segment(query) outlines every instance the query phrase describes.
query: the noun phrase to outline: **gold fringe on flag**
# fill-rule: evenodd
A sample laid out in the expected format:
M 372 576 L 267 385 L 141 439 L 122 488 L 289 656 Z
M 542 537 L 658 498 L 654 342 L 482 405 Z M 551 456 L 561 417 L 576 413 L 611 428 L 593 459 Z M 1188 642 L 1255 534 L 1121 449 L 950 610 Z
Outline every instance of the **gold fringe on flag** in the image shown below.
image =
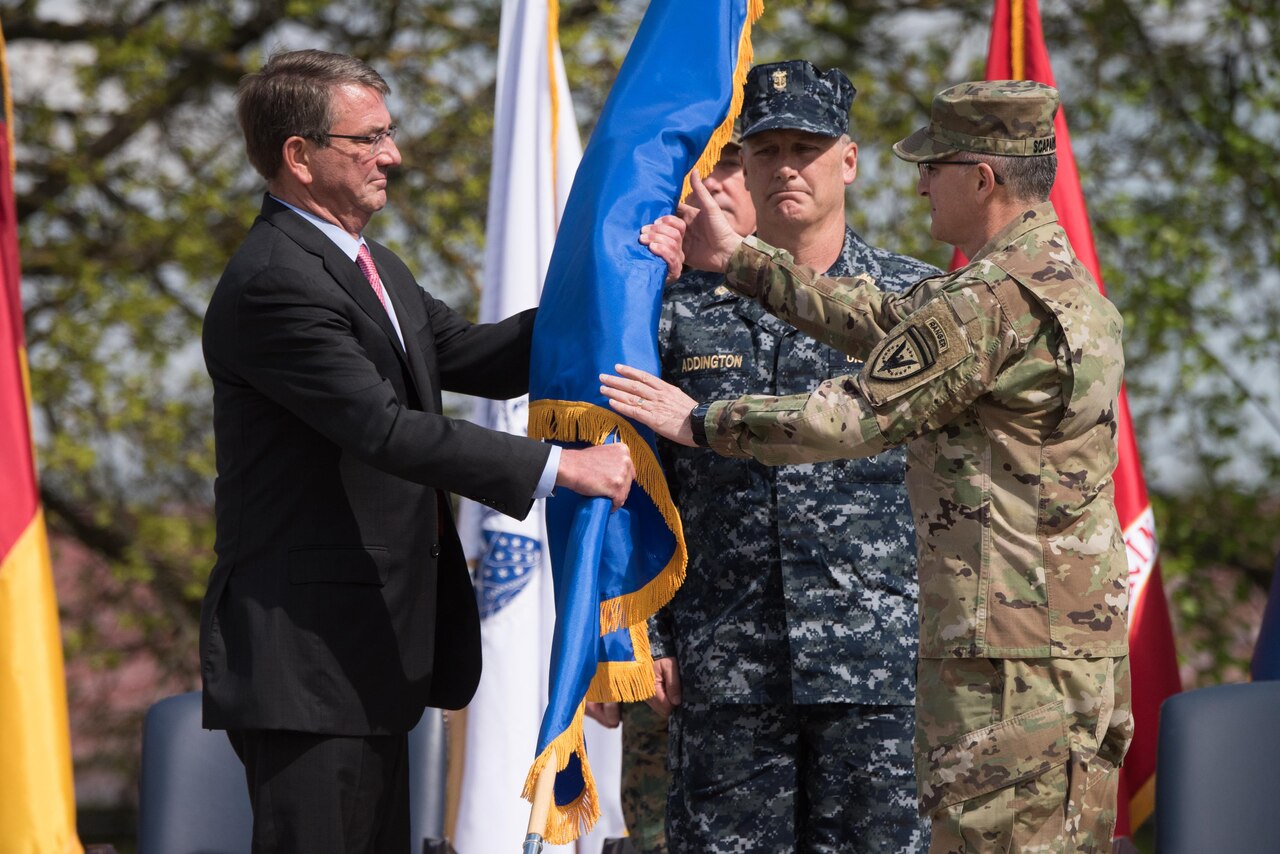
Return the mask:
M 585 702 L 580 704 L 569 727 L 552 741 L 537 758 L 527 776 L 522 797 L 532 803 L 537 782 L 544 768 L 554 759 L 556 772 L 563 771 L 567 766 L 571 756 L 576 755 L 580 758 L 584 783 L 583 791 L 574 801 L 565 805 L 556 804 L 553 797 L 551 808 L 548 812 L 547 825 L 542 835 L 547 843 L 555 845 L 569 844 L 599 820 L 600 812 L 598 793 L 586 754 L 584 735 Z
M 654 695 L 654 676 L 646 621 L 642 621 L 629 627 L 635 662 L 601 662 L 589 686 L 584 703 L 580 704 L 569 727 L 552 741 L 536 760 L 527 775 L 522 797 L 532 802 L 539 777 L 554 755 L 556 760 L 555 771 L 563 771 L 574 753 L 581 758 L 584 782 L 583 792 L 568 805 L 553 804 L 548 812 L 547 825 L 543 835 L 547 843 L 559 845 L 571 842 L 599 820 L 600 810 L 598 792 L 586 757 L 584 731 L 585 702 L 640 702 Z
M 636 591 L 603 601 L 601 605 L 601 635 L 645 621 L 654 612 L 669 602 L 684 580 L 687 556 L 681 522 L 659 464 L 648 444 L 627 419 L 611 411 L 587 402 L 543 399 L 530 403 L 528 418 L 528 435 L 533 438 L 569 443 L 578 442 L 601 445 L 615 432 L 628 447 L 636 474 L 636 482 L 657 508 L 675 539 L 675 548 L 666 566 L 643 587 Z
M 753 26 L 764 13 L 764 0 L 748 0 L 747 17 L 740 36 L 737 65 L 733 74 L 733 89 L 728 114 L 719 127 L 713 132 L 707 146 L 694 167 L 701 178 L 707 177 L 718 163 L 723 147 L 730 142 L 734 123 L 741 111 L 747 74 L 754 62 L 753 48 L 751 36 Z M 686 175 L 679 198 L 687 198 L 691 191 L 690 178 Z
M 655 682 L 646 621 L 642 621 L 629 627 L 634 661 L 628 662 L 601 661 L 586 693 L 586 700 L 594 702 L 641 702 L 655 695 Z

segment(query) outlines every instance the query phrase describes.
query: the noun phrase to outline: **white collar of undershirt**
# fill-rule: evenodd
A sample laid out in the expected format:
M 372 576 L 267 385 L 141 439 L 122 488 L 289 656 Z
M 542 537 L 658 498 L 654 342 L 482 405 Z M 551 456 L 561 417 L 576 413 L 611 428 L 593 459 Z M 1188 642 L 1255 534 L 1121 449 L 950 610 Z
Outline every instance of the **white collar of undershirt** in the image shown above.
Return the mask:
M 365 240 L 362 235 L 358 238 L 354 237 L 339 226 L 272 195 L 271 198 L 284 205 L 295 212 L 314 225 L 323 233 L 352 261 L 356 260 L 360 246 L 365 244 Z

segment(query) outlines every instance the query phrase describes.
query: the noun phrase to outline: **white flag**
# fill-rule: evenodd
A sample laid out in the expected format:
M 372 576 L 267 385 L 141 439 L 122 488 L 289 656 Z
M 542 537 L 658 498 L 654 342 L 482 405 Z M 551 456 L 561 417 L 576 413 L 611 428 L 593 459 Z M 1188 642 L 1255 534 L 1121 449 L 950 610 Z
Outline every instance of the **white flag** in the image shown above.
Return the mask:
M 477 561 L 476 581 L 481 611 L 483 670 L 477 693 L 468 708 L 462 781 L 453 843 L 459 854 L 480 854 L 517 849 L 526 832 L 530 805 L 521 798 L 528 762 L 536 746 L 542 711 L 548 702 L 547 681 L 554 616 L 554 592 L 541 502 L 520 522 L 472 502 L 463 501 L 459 524 L 468 557 Z M 557 22 L 549 19 L 547 0 L 504 0 L 501 16 L 493 151 L 480 322 L 496 321 L 537 305 L 553 248 L 555 233 L 582 151 L 556 34 Z M 620 742 L 618 731 L 608 731 L 588 721 L 588 751 L 599 783 L 602 817 L 592 833 L 567 846 L 548 846 L 547 851 L 598 854 L 604 839 L 625 834 L 619 802 Z M 484 426 L 524 435 L 527 429 L 527 399 L 478 402 L 473 420 Z

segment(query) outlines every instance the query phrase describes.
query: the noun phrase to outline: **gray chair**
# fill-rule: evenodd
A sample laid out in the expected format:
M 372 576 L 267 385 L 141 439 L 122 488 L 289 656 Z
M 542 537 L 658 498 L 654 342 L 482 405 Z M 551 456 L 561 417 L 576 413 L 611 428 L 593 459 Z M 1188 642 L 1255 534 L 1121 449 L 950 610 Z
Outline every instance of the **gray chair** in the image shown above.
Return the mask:
M 1156 777 L 1156 847 L 1158 854 L 1205 854 L 1210 851 L 1237 854 L 1273 854 L 1280 851 L 1280 813 L 1275 796 L 1280 790 L 1280 681 L 1212 686 L 1174 695 L 1161 704 Z
M 224 732 L 204 730 L 201 724 L 201 692 L 196 691 L 160 700 L 151 707 L 144 719 L 138 831 L 138 854 L 248 854 L 251 848 L 252 817 L 243 768 Z M 441 840 L 444 818 L 444 731 L 439 711 L 429 709 L 409 736 L 410 766 L 410 811 L 412 840 L 410 854 L 451 850 Z
M 250 851 L 252 818 L 243 768 L 224 732 L 204 730 L 201 725 L 201 692 L 195 691 L 160 700 L 149 709 L 144 720 L 138 827 L 138 854 L 246 854 Z

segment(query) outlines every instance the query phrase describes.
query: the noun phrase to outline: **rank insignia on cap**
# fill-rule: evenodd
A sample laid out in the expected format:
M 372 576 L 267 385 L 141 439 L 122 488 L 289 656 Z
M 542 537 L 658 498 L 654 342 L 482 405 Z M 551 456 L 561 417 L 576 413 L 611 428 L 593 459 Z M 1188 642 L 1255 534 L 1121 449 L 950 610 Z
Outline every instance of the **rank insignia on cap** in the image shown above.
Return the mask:
M 755 134 L 771 130 L 798 130 L 835 139 L 848 131 L 849 110 L 856 91 L 846 76 L 838 69 L 820 70 L 807 60 L 788 60 L 783 62 L 755 65 L 748 72 L 743 91 L 740 139 L 745 140 Z

